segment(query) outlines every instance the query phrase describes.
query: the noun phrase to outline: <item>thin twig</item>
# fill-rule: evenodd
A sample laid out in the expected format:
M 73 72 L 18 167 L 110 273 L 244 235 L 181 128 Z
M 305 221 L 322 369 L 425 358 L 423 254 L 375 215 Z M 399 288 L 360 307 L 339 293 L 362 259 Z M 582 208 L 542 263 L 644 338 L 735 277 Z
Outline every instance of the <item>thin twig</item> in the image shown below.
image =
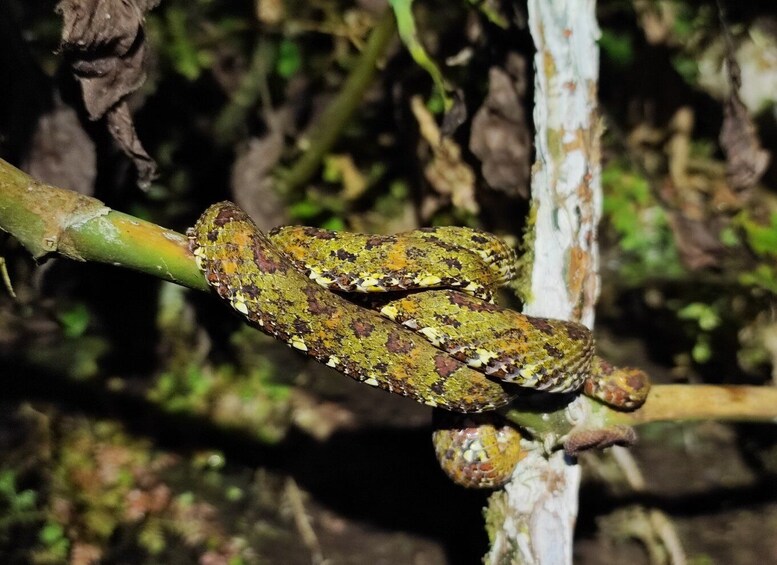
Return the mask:
M 284 193 L 290 193 L 305 185 L 316 172 L 324 157 L 330 150 L 340 135 L 344 127 L 355 111 L 362 99 L 364 92 L 374 78 L 378 60 L 382 56 L 395 33 L 396 26 L 392 10 L 388 9 L 374 28 L 360 57 L 337 96 L 321 115 L 307 137 L 303 153 L 294 165 L 287 171 L 278 173 L 279 189 Z

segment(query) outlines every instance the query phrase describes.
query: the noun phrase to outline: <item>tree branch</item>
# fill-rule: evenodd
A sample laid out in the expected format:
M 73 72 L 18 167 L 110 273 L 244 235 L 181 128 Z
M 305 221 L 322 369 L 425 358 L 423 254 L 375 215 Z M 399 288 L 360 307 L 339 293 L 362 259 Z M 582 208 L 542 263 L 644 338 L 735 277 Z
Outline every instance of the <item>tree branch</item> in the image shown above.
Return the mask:
M 531 297 L 524 309 L 525 314 L 580 321 L 592 328 L 599 287 L 597 231 L 601 206 L 600 151 L 600 130 L 597 110 L 598 52 L 596 41 L 599 35 L 594 0 L 528 0 L 529 27 L 537 50 L 534 61 L 535 75 L 534 125 L 537 157 L 532 173 L 532 201 L 535 214 Z M 502 492 L 493 494 L 489 502 L 492 547 L 485 559 L 491 563 L 571 564 L 574 525 L 576 520 L 580 470 L 561 450 L 546 457 L 545 446 L 535 443 L 526 458 L 517 465 L 513 479 Z M 550 419 L 558 426 L 563 426 L 564 417 L 582 423 L 592 406 L 587 399 L 578 396 L 561 416 Z
M 200 290 L 207 290 L 207 284 L 189 252 L 187 238 L 176 232 L 128 215 L 111 210 L 98 200 L 75 192 L 58 188 L 38 182 L 0 158 L 0 229 L 9 233 L 19 240 L 36 260 L 52 252 L 79 261 L 97 261 L 140 271 L 162 279 Z

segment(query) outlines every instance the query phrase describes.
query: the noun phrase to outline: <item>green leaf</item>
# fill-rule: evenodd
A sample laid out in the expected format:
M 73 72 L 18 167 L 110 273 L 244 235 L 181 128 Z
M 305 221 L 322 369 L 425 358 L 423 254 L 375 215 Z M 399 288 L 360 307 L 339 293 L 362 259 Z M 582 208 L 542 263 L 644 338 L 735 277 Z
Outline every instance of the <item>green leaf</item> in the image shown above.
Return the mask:
M 287 39 L 285 39 L 280 43 L 276 65 L 276 71 L 281 77 L 288 78 L 298 71 L 301 65 L 302 58 L 300 50 L 296 43 Z
M 301 201 L 290 206 L 288 210 L 290 215 L 295 218 L 302 220 L 310 219 L 322 213 L 324 210 L 323 206 L 318 202 L 308 200 Z
M 699 302 L 693 302 L 680 309 L 677 314 L 680 319 L 691 320 L 695 320 L 700 328 L 705 331 L 709 331 L 718 327 L 721 323 L 720 317 L 714 306 Z
M 332 217 L 322 223 L 322 228 L 335 231 L 345 231 L 346 227 L 345 223 L 342 218 L 338 217 Z
M 708 339 L 702 339 L 700 338 L 693 347 L 692 352 L 692 357 L 696 363 L 703 364 L 707 362 L 711 359 L 712 355 L 712 351 Z
M 630 35 L 617 33 L 611 30 L 603 29 L 599 44 L 604 54 L 619 66 L 624 67 L 632 64 L 634 59 L 634 54 L 632 38 Z
M 772 293 L 777 295 L 777 269 L 771 266 L 764 264 L 760 264 L 753 271 L 740 275 L 739 280 L 743 285 L 759 287 Z
M 412 7 L 413 0 L 389 0 L 397 21 L 397 28 L 401 39 L 414 61 L 428 73 L 434 82 L 438 95 L 442 97 L 444 109 L 447 113 L 453 106 L 453 100 L 448 94 L 448 90 L 445 85 L 444 77 L 438 67 L 429 56 L 418 38 Z
M 190 28 L 186 10 L 176 7 L 171 7 L 166 13 L 167 30 L 170 36 L 168 55 L 176 71 L 186 78 L 193 81 L 199 77 L 202 68 L 201 64 L 202 60 L 195 44 L 189 36 Z
M 65 335 L 70 338 L 74 338 L 82 336 L 88 327 L 90 320 L 89 312 L 85 304 L 81 303 L 76 303 L 68 309 L 62 311 L 58 313 L 57 318 L 61 325 Z
M 744 222 L 743 224 L 747 237 L 749 245 L 756 254 L 763 256 L 772 256 L 777 257 L 777 213 L 771 213 L 769 225 L 765 226 L 759 224 L 752 220 Z
M 43 526 L 39 533 L 39 538 L 41 542 L 48 546 L 52 546 L 60 540 L 64 538 L 64 530 L 60 524 L 50 522 Z

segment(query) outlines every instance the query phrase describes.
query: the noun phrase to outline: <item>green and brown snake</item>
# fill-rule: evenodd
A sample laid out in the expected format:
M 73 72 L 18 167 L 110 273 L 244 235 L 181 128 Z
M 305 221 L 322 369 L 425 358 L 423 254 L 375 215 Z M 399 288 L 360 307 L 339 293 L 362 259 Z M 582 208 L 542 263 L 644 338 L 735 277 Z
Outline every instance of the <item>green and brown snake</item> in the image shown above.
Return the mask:
M 526 316 L 490 302 L 495 289 L 515 276 L 515 254 L 504 242 L 492 234 L 467 228 L 430 228 L 386 236 L 338 232 L 306 227 L 284 227 L 264 235 L 240 208 L 227 201 L 210 206 L 188 233 L 191 249 L 210 286 L 252 325 L 338 371 L 360 381 L 446 411 L 468 414 L 466 426 L 441 424 L 434 435 L 435 449 L 446 473 L 464 486 L 496 487 L 506 481 L 520 456 L 517 429 L 494 423 L 479 414 L 505 405 L 527 388 L 561 393 L 580 390 L 618 408 L 631 409 L 643 402 L 650 385 L 641 370 L 616 369 L 595 355 L 592 333 L 584 326 L 573 322 Z M 369 295 L 362 301 L 347 299 L 343 293 Z

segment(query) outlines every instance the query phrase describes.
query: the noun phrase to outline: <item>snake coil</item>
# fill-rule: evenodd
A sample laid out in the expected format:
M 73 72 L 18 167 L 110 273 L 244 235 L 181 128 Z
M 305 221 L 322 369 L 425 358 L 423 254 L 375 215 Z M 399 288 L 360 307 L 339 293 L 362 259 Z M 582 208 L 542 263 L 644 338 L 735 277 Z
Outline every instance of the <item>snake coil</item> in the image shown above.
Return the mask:
M 447 474 L 464 486 L 498 486 L 506 481 L 521 456 L 517 430 L 505 424 L 496 425 L 471 414 L 492 410 L 508 403 L 525 388 L 563 392 L 581 390 L 619 408 L 632 408 L 644 401 L 649 385 L 642 371 L 616 369 L 595 355 L 591 331 L 578 323 L 525 316 L 492 303 L 493 289 L 515 277 L 515 254 L 497 236 L 468 228 L 431 228 L 387 236 L 342 233 L 314 228 L 285 227 L 264 235 L 241 209 L 227 201 L 208 207 L 188 234 L 192 251 L 209 284 L 232 308 L 261 330 L 350 377 L 446 411 L 469 414 L 466 422 L 439 422 L 434 437 L 436 453 Z M 368 309 L 332 291 L 369 294 Z

